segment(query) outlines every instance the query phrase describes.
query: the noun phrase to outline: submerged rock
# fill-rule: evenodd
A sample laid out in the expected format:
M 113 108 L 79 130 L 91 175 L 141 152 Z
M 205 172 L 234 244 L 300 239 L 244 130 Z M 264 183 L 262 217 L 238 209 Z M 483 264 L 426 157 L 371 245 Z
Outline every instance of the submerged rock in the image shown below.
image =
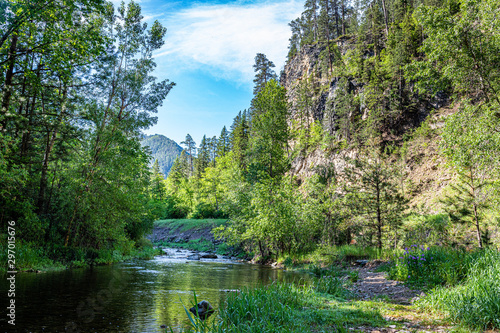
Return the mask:
M 194 254 L 189 256 L 186 258 L 189 260 L 200 260 L 201 258 L 202 257 L 198 254 Z
M 201 256 L 201 258 L 210 259 L 216 259 L 218 258 L 217 255 L 213 254 L 205 254 Z
M 200 320 L 204 320 L 216 311 L 214 309 L 208 301 L 202 300 L 195 306 L 188 310 L 196 316 L 199 316 Z

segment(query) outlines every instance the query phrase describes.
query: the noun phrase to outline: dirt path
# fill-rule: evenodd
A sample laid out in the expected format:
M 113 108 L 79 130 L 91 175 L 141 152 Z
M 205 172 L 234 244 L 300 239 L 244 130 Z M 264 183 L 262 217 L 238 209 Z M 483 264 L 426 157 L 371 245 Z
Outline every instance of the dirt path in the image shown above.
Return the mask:
M 387 273 L 381 272 L 375 272 L 373 268 L 367 267 L 369 268 L 364 268 L 358 269 L 359 279 L 354 285 L 354 291 L 361 299 L 366 300 L 381 298 L 382 299 L 388 299 L 391 303 L 407 305 L 410 305 L 412 300 L 423 295 L 422 291 L 415 290 L 411 290 L 402 283 L 397 281 L 389 280 L 385 277 Z
M 436 332 L 447 332 L 451 331 L 451 327 L 441 326 L 434 322 L 434 318 L 430 318 L 428 314 L 414 309 L 411 305 L 415 300 L 424 295 L 424 293 L 418 290 L 413 290 L 407 287 L 401 282 L 386 279 L 386 273 L 375 271 L 377 265 L 372 265 L 368 264 L 366 267 L 358 268 L 359 280 L 353 285 L 352 289 L 359 299 L 366 301 L 372 300 L 374 301 L 378 300 L 382 301 L 380 309 L 379 309 L 385 320 L 394 322 L 398 325 L 387 325 L 387 327 L 374 327 L 362 326 L 349 329 L 353 331 L 377 333 L 385 332 L 390 333 Z

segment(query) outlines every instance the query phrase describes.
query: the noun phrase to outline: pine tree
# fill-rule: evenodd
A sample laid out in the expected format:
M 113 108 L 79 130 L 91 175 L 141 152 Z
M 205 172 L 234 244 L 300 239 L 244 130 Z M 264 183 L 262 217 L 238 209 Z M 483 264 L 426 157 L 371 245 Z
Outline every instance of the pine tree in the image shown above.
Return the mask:
M 204 135 L 198 149 L 197 160 L 196 158 L 195 168 L 197 177 L 200 178 L 203 174 L 206 168 L 209 166 L 210 162 L 210 146 L 209 139 L 206 138 L 206 135 Z
M 222 130 L 218 140 L 217 139 L 217 144 L 216 153 L 217 157 L 222 157 L 226 155 L 229 152 L 230 148 L 230 137 L 229 133 L 226 128 L 226 126 L 224 126 Z
M 196 152 L 196 144 L 194 140 L 192 138 L 190 134 L 187 134 L 185 139 L 186 140 L 180 143 L 185 146 L 185 151 L 187 152 L 189 161 L 190 171 L 190 175 L 193 175 L 194 171 L 194 156 Z
M 277 78 L 276 74 L 273 69 L 275 66 L 273 62 L 267 59 L 265 55 L 261 53 L 257 53 L 253 67 L 256 73 L 255 78 L 253 81 L 255 85 L 253 92 L 255 97 L 269 81 Z
M 209 144 L 210 160 L 212 164 L 212 168 L 216 166 L 216 158 L 218 157 L 217 153 L 218 141 L 216 136 L 214 136 L 210 139 Z
M 477 243 L 479 248 L 483 248 L 484 234 L 482 230 L 485 217 L 485 211 L 490 208 L 486 187 L 490 184 L 476 174 L 478 172 L 471 167 L 469 169 L 458 173 L 458 181 L 451 185 L 453 193 L 446 196 L 441 202 L 453 223 L 466 224 L 474 226 L 475 230 Z
M 304 7 L 304 11 L 302 15 L 302 19 L 305 24 L 303 25 L 305 29 L 304 34 L 306 39 L 306 43 L 313 43 L 318 41 L 318 0 L 306 0 Z
M 287 121 L 288 113 L 288 109 L 285 89 L 278 84 L 276 80 L 271 80 L 255 98 L 254 111 L 250 138 L 251 142 L 251 165 L 250 169 L 252 180 L 257 181 L 262 178 L 279 178 L 289 169 L 287 153 L 289 136 L 289 131 Z
M 179 156 L 175 160 L 173 165 L 167 178 L 167 182 L 171 185 L 173 191 L 175 192 L 178 188 L 183 180 L 188 178 L 190 174 L 190 167 L 188 157 L 184 149 Z
M 346 204 L 350 209 L 353 217 L 364 216 L 367 222 L 367 226 L 375 230 L 378 248 L 382 250 L 383 244 L 383 233 L 385 228 L 389 227 L 396 230 L 402 222 L 402 215 L 406 207 L 407 201 L 399 191 L 398 186 L 397 171 L 379 155 L 372 151 L 372 155 L 361 155 L 354 159 L 346 158 L 348 164 L 344 171 L 346 182 L 344 185 L 345 200 Z
M 161 173 L 159 164 L 157 159 L 155 159 L 155 161 L 152 167 L 151 184 L 151 188 L 152 196 L 154 200 L 163 200 L 165 197 L 165 192 L 164 175 Z
M 239 167 L 242 171 L 246 172 L 247 164 L 247 155 L 249 136 L 249 127 L 247 119 L 247 114 L 246 109 L 243 113 L 241 112 L 236 116 L 231 127 L 231 133 L 230 137 L 231 143 L 231 149 L 233 153 L 234 158 Z

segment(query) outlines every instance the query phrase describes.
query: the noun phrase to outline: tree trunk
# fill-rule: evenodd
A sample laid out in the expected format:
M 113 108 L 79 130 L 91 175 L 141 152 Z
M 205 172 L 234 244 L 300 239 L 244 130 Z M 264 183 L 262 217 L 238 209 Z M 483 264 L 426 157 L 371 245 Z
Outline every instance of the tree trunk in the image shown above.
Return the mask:
M 387 12 L 386 7 L 385 0 L 381 0 L 382 2 L 383 12 L 384 16 L 384 20 L 385 26 L 386 35 L 387 37 L 389 33 L 388 30 L 388 23 Z
M 16 55 L 16 49 L 17 45 L 18 37 L 16 33 L 14 33 L 9 50 L 8 57 L 8 68 L 6 72 L 5 81 L 3 89 L 4 92 L 0 111 L 5 115 L 8 111 L 10 103 L 10 97 L 12 93 L 12 86 L 13 72 L 15 63 Z M 4 119 L 3 123 L 0 128 L 1 131 L 6 127 L 7 119 Z
M 345 0 L 341 0 L 342 19 L 342 35 L 344 35 L 346 34 L 345 27 Z
M 378 182 L 376 185 L 376 191 L 377 199 L 376 197 L 377 211 L 377 235 L 378 247 L 381 251 L 382 247 L 382 227 L 381 212 L 380 205 L 381 207 L 380 200 L 380 190 Z
M 470 180 L 471 180 L 470 184 L 472 192 L 473 206 L 474 217 L 474 221 L 476 229 L 476 234 L 479 247 L 479 248 L 483 248 L 483 246 L 480 227 L 479 215 L 477 209 L 476 198 L 477 194 L 476 193 L 476 189 L 474 183 L 474 176 L 472 168 L 472 166 L 469 170 L 470 174 Z
M 329 6 L 328 8 L 329 1 L 326 1 L 326 5 L 327 21 L 326 27 L 327 37 L 327 43 L 329 62 L 329 74 L 332 73 L 332 61 L 330 45 L 330 37 L 329 24 L 330 22 L 328 12 L 329 14 Z
M 43 161 L 41 173 L 39 193 L 38 198 L 37 209 L 38 213 L 44 213 L 44 208 L 43 210 L 44 204 L 45 194 L 47 186 L 47 174 L 50 157 L 57 135 L 60 124 L 61 125 L 64 118 L 66 106 L 66 101 L 67 89 L 65 88 L 63 92 L 62 99 L 61 111 L 58 118 L 51 136 L 47 140 L 47 142 Z M 49 136 L 49 132 L 47 135 Z

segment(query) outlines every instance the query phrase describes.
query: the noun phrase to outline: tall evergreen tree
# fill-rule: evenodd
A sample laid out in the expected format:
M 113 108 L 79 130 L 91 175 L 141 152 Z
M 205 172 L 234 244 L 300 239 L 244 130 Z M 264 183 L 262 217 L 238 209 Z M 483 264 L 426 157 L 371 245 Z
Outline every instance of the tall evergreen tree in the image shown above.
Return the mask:
M 230 137 L 231 141 L 231 148 L 235 160 L 240 169 L 244 172 L 246 172 L 247 164 L 247 159 L 249 139 L 249 127 L 247 119 L 247 114 L 246 109 L 243 113 L 241 112 L 236 116 L 233 123 L 231 127 L 231 133 Z
M 289 136 L 289 131 L 287 121 L 288 113 L 288 109 L 285 89 L 279 85 L 276 80 L 271 80 L 255 98 L 254 111 L 250 140 L 251 142 L 251 162 L 250 171 L 255 181 L 264 178 L 279 178 L 289 169 L 287 153 Z
M 216 155 L 219 157 L 223 157 L 224 156 L 229 152 L 230 148 L 230 137 L 229 133 L 226 128 L 226 126 L 224 126 L 219 137 L 217 141 Z
M 190 134 L 187 134 L 185 140 L 180 143 L 185 146 L 185 150 L 187 153 L 189 162 L 190 174 L 191 175 L 193 175 L 194 171 L 194 156 L 196 153 L 196 144 L 194 140 L 192 138 Z
M 273 79 L 277 78 L 276 74 L 273 69 L 275 66 L 273 62 L 267 59 L 265 55 L 261 53 L 257 53 L 255 60 L 255 64 L 253 65 L 254 71 L 256 73 L 254 81 L 253 79 L 254 84 L 254 88 L 253 92 L 256 96 L 266 84 L 268 82 Z
M 374 154 L 366 156 L 360 155 L 354 159 L 347 158 L 348 164 L 344 171 L 346 182 L 343 189 L 345 194 L 346 204 L 350 208 L 354 218 L 364 216 L 367 222 L 367 226 L 375 230 L 376 239 L 378 249 L 382 249 L 383 245 L 383 234 L 385 229 L 390 228 L 395 230 L 401 225 L 403 211 L 405 210 L 407 201 L 399 191 L 398 185 L 397 172 L 380 155 Z
M 318 41 L 318 11 L 319 7 L 318 4 L 318 0 L 306 0 L 304 7 L 304 11 L 302 15 L 302 19 L 305 24 L 303 26 L 305 29 L 304 35 L 307 40 L 306 43 L 313 43 Z
M 217 151 L 218 145 L 218 141 L 216 136 L 213 136 L 210 140 L 209 142 L 210 160 L 213 167 L 217 166 L 216 165 L 216 159 L 218 156 Z
M 210 138 L 208 139 L 207 140 L 206 135 L 204 135 L 201 142 L 199 147 L 195 165 L 197 178 L 198 177 L 199 179 L 203 174 L 206 168 L 209 166 L 210 162 L 210 141 L 209 143 Z
M 157 159 L 155 159 L 155 163 L 154 161 L 152 168 L 151 183 L 151 190 L 152 196 L 154 200 L 163 200 L 165 197 L 165 192 L 164 175 L 161 173 L 159 164 Z

